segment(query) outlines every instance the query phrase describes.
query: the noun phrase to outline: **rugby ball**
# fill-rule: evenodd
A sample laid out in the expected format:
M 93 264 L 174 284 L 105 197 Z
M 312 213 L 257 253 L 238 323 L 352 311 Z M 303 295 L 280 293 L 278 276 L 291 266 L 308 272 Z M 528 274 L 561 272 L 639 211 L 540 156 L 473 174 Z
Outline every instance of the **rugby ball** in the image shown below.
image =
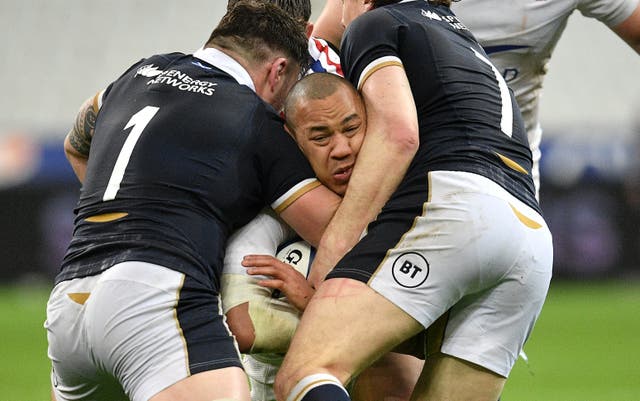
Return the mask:
M 303 240 L 298 240 L 282 244 L 278 248 L 276 258 L 292 266 L 306 278 L 308 277 L 309 270 L 312 263 L 315 250 L 310 244 Z
M 280 245 L 276 254 L 277 259 L 290 265 L 299 272 L 306 278 L 308 278 L 309 271 L 315 254 L 315 249 L 310 244 L 303 240 L 299 239 L 293 241 L 287 242 Z M 278 290 L 274 290 L 271 296 L 274 298 L 281 298 L 285 296 Z

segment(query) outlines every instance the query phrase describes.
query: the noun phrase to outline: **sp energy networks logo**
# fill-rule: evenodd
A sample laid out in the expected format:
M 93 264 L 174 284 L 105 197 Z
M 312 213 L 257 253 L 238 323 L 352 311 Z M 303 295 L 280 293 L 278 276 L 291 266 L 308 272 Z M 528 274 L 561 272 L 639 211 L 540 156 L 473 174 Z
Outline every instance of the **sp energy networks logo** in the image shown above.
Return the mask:
M 415 252 L 409 252 L 401 255 L 394 261 L 392 268 L 392 275 L 397 283 L 406 288 L 414 288 L 419 286 L 425 282 L 429 274 L 429 264 L 423 256 Z
M 186 73 L 179 70 L 159 70 L 155 65 L 143 65 L 136 72 L 136 77 L 141 76 L 147 78 L 151 78 L 146 85 L 162 84 L 170 86 L 181 91 L 191 92 L 208 96 L 212 96 L 214 94 L 217 83 L 204 80 L 198 80 L 193 78 Z

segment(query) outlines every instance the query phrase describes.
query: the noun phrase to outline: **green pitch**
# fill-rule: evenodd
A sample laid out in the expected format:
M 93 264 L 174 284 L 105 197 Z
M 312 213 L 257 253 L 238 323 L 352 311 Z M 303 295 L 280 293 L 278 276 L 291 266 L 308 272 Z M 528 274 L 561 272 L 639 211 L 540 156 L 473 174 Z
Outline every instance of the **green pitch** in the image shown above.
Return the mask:
M 629 282 L 577 284 L 553 283 L 542 313 L 528 342 L 524 347 L 529 359 L 529 366 L 519 359 L 503 393 L 503 401 L 640 401 L 640 281 Z
M 520 359 L 514 369 L 503 394 L 502 401 L 640 401 L 640 281 L 613 283 L 554 283 L 538 323 L 525 349 L 529 359 L 529 364 Z M 2 401 L 43 401 L 49 399 L 49 367 L 46 355 L 46 333 L 42 326 L 45 316 L 45 307 L 48 289 L 0 287 L 0 388 Z
M 46 311 L 46 303 L 48 296 L 48 289 L 29 287 L 0 287 L 0 387 L 2 394 L 0 398 L 4 401 L 44 401 L 49 400 L 49 364 L 47 356 L 46 332 L 43 327 Z

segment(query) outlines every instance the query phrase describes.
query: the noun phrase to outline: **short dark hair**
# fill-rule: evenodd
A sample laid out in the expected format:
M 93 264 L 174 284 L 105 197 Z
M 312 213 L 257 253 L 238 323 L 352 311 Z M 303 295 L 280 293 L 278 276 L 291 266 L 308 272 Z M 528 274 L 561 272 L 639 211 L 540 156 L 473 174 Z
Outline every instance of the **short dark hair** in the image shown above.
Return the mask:
M 260 62 L 266 60 L 272 52 L 280 52 L 295 62 L 304 71 L 309 65 L 308 42 L 304 28 L 301 24 L 276 5 L 264 1 L 248 0 L 239 0 L 228 10 L 210 36 L 206 45 L 212 45 L 238 53 L 250 61 Z
M 338 89 L 342 87 L 353 93 L 355 97 L 361 98 L 360 94 L 350 82 L 341 76 L 329 73 L 319 72 L 310 74 L 297 81 L 288 94 L 283 107 L 287 126 L 291 129 L 295 131 L 295 121 L 292 121 L 291 117 L 298 104 L 301 99 L 324 99 L 334 94 Z
M 294 18 L 306 24 L 311 17 L 312 8 L 310 0 L 260 0 L 262 1 L 271 3 L 277 5 Z M 241 0 L 228 0 L 227 10 L 229 10 Z

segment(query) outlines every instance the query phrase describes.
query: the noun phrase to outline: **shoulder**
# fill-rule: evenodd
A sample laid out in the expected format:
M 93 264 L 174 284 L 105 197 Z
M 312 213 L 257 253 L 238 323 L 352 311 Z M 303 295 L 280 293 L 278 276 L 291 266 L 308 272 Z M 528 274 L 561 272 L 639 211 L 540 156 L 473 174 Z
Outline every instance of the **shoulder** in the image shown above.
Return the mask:
M 388 7 L 382 7 L 364 13 L 352 21 L 345 29 L 345 36 L 352 35 L 364 31 L 374 31 L 388 28 L 398 21 L 398 15 L 392 11 L 392 9 Z
M 399 61 L 399 50 L 401 43 L 399 32 L 407 24 L 392 15 L 390 7 L 384 7 L 366 12 L 354 20 L 346 29 L 341 46 L 341 59 L 345 77 L 357 87 L 361 82 L 363 77 L 367 76 L 373 67 L 393 58 L 394 62 Z
M 587 17 L 598 19 L 598 20 L 611 27 L 618 25 L 626 20 L 637 8 L 639 4 L 639 0 L 579 0 L 576 8 L 580 10 L 581 13 Z
M 164 68 L 170 64 L 175 63 L 178 59 L 188 56 L 183 53 L 177 52 L 171 52 L 173 53 L 156 54 L 143 58 L 133 65 L 136 66 L 146 66 L 155 65 L 155 68 L 158 69 Z

